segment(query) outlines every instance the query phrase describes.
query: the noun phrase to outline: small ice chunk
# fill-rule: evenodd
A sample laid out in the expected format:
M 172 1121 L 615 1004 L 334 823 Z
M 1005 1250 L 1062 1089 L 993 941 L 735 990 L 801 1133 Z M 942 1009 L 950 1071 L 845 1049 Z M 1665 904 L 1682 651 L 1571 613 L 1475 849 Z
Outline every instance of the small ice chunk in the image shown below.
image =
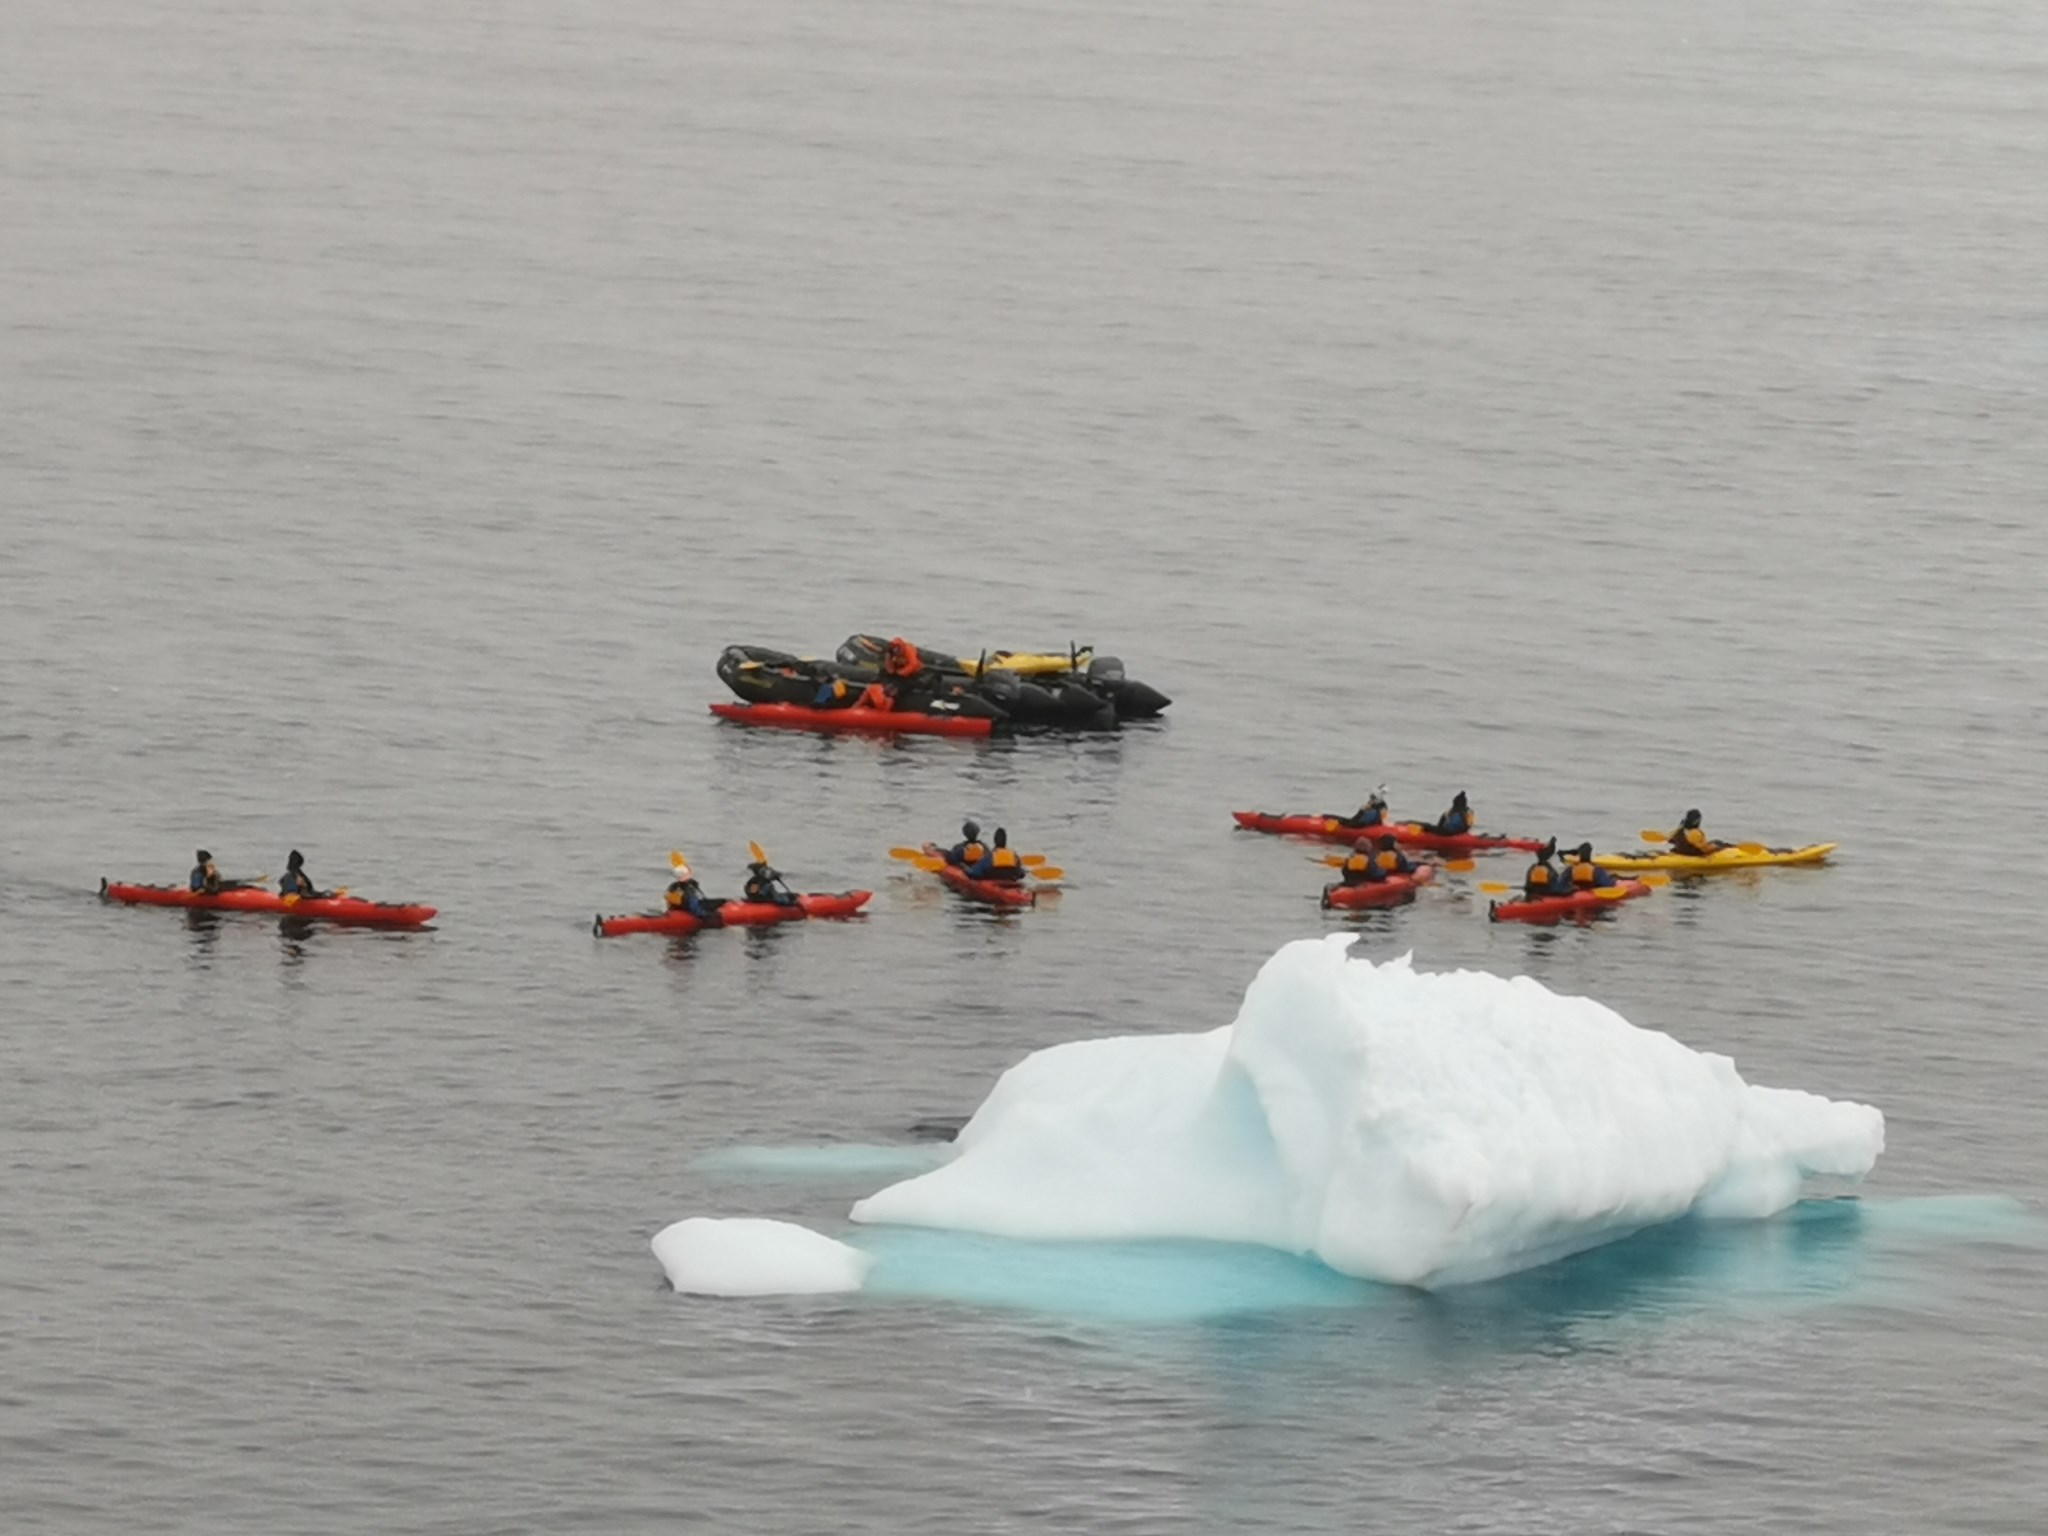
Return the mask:
M 859 1290 L 872 1260 L 860 1251 L 800 1225 L 771 1219 L 692 1217 L 666 1227 L 652 1238 L 650 1246 L 676 1292 L 724 1296 L 839 1293 Z

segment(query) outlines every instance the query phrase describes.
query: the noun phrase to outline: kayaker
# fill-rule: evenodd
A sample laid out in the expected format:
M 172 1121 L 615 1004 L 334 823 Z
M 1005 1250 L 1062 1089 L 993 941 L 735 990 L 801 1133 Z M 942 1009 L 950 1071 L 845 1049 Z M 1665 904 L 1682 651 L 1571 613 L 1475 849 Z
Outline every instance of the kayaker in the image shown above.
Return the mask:
M 766 862 L 757 860 L 748 864 L 749 874 L 743 890 L 743 901 L 766 903 L 778 906 L 794 906 L 799 904 L 798 899 L 785 885 L 779 872 L 771 868 Z
M 1457 792 L 1450 807 L 1431 829 L 1438 835 L 1447 836 L 1463 835 L 1472 832 L 1474 823 L 1466 792 L 1462 790 Z
M 1593 863 L 1593 851 L 1591 842 L 1583 842 L 1577 849 L 1567 852 L 1564 856 L 1569 883 L 1575 889 L 1594 889 L 1611 887 L 1618 883 L 1617 876 Z
M 1381 882 L 1387 878 L 1387 872 L 1380 867 L 1370 839 L 1362 838 L 1355 843 L 1353 851 L 1347 856 L 1340 867 L 1340 884 L 1349 887 Z
M 222 890 L 222 881 L 210 852 L 202 849 L 196 851 L 196 863 L 189 876 L 189 888 L 192 892 L 210 895 L 217 894 Z
M 924 668 L 921 657 L 915 645 L 900 636 L 889 641 L 883 656 L 881 669 L 885 677 L 906 680 L 915 676 Z
M 977 863 L 967 868 L 967 872 L 972 878 L 1007 883 L 1021 883 L 1027 876 L 1020 856 L 1008 846 L 1006 829 L 998 827 L 994 834 L 993 845 Z
M 1672 833 L 1669 842 L 1672 849 L 1678 853 L 1702 857 L 1708 856 L 1728 845 L 1708 838 L 1701 825 L 1702 813 L 1697 808 L 1688 810 L 1678 829 Z
M 707 897 L 693 873 L 686 864 L 678 864 L 675 869 L 676 879 L 667 887 L 664 897 L 666 906 L 672 911 L 682 911 L 695 918 L 705 927 L 721 927 L 723 899 Z
M 1387 803 L 1382 792 L 1376 790 L 1354 816 L 1334 818 L 1340 826 L 1363 829 L 1375 828 L 1384 824 L 1386 819 Z
M 963 868 L 970 868 L 981 861 L 988 850 L 980 838 L 980 827 L 974 820 L 968 819 L 962 823 L 962 841 L 950 848 L 942 851 L 931 845 L 926 846 L 927 853 L 942 857 L 949 864 Z
M 1381 873 L 1382 877 L 1390 875 L 1413 875 L 1419 867 L 1400 850 L 1393 834 L 1381 834 L 1377 840 L 1374 861 Z
M 1553 837 L 1547 842 L 1525 874 L 1524 885 L 1525 899 L 1534 900 L 1562 894 L 1567 881 L 1550 862 L 1557 853 L 1556 841 Z
M 320 895 L 304 868 L 304 857 L 299 850 L 294 849 L 289 852 L 286 871 L 279 881 L 280 894 L 285 896 L 316 897 Z

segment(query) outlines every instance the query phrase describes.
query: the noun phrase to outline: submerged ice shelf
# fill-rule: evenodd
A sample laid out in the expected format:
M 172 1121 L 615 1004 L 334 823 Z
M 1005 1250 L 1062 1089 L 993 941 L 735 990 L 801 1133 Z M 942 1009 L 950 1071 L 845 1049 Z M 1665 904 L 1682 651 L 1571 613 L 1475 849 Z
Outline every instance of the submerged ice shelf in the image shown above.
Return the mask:
M 961 1133 L 951 1162 L 883 1189 L 853 1206 L 854 1221 L 952 1229 L 1026 1240 L 1186 1239 L 1259 1245 L 1318 1260 L 1345 1276 L 1429 1288 L 1482 1280 L 1543 1264 L 1678 1217 L 1764 1217 L 1793 1204 L 1810 1177 L 1861 1178 L 1883 1149 L 1883 1116 L 1873 1107 L 1745 1083 L 1727 1057 L 1694 1051 L 1591 1000 L 1555 994 L 1534 980 L 1470 972 L 1418 973 L 1405 959 L 1378 965 L 1348 957 L 1349 935 L 1285 945 L 1250 984 L 1235 1023 L 1205 1033 L 1122 1037 L 1065 1044 L 1035 1053 L 1005 1074 Z M 753 1289 L 773 1288 L 772 1275 L 743 1265 Z

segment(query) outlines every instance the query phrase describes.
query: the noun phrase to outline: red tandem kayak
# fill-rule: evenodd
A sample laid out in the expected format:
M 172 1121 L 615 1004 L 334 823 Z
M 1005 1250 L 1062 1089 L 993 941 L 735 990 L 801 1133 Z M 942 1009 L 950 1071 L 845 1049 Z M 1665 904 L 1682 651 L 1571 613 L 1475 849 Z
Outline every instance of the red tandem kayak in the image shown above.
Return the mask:
M 800 893 L 795 907 L 761 902 L 727 901 L 719 907 L 723 927 L 759 926 L 813 918 L 844 918 L 854 916 L 871 898 L 871 891 L 861 890 L 836 893 Z M 705 926 L 698 918 L 682 910 L 636 915 L 598 916 L 593 923 L 593 934 L 606 937 L 643 933 L 657 933 L 681 936 L 695 933 Z
M 1421 864 L 1413 875 L 1391 874 L 1383 880 L 1362 885 L 1350 886 L 1335 884 L 1325 887 L 1321 903 L 1325 908 L 1364 909 L 1397 905 L 1413 899 L 1417 888 L 1434 880 L 1435 866 Z
M 177 886 L 112 883 L 103 880 L 100 893 L 104 899 L 129 904 L 170 906 L 191 909 L 267 913 L 355 926 L 420 927 L 435 916 L 437 909 L 428 905 L 370 902 L 354 896 L 303 897 L 291 902 L 274 891 L 261 888 L 234 889 L 208 894 Z
M 1354 843 L 1359 839 L 1390 833 L 1399 845 L 1449 853 L 1460 853 L 1501 849 L 1538 853 L 1545 845 L 1543 841 L 1476 833 L 1440 834 L 1414 823 L 1388 822 L 1372 828 L 1342 827 L 1334 817 L 1299 814 L 1281 815 L 1259 812 L 1232 812 L 1239 827 L 1258 832 L 1309 837 L 1331 842 Z
M 1021 907 L 1035 904 L 1037 891 L 1026 884 L 973 878 L 957 866 L 948 864 L 935 871 L 939 878 L 950 887 L 968 897 L 991 905 L 1007 907 Z
M 912 734 L 964 737 L 988 737 L 996 724 L 991 718 L 945 713 L 918 713 L 867 708 L 813 709 L 793 703 L 712 703 L 709 710 L 722 719 L 749 726 L 812 731 L 825 733 Z
M 1492 902 L 1489 907 L 1489 917 L 1494 920 L 1513 920 L 1542 923 L 1553 923 L 1567 916 L 1576 917 L 1588 916 L 1626 900 L 1649 894 L 1651 887 L 1642 881 L 1624 881 L 1604 889 L 1580 889 L 1560 896 Z

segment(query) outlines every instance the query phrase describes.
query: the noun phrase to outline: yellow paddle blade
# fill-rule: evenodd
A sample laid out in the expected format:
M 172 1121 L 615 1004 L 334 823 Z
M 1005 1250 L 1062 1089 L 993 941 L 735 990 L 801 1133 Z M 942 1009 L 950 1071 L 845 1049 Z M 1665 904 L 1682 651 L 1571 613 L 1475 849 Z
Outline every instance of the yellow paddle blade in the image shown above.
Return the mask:
M 930 872 L 936 872 L 946 867 L 946 862 L 943 858 L 927 856 L 920 854 L 913 861 L 917 868 Z
M 752 860 L 765 864 L 769 862 L 766 854 L 759 843 L 750 841 L 748 847 Z
M 1645 829 L 1639 831 L 1638 835 L 1644 842 L 1653 844 L 1657 843 L 1668 842 L 1673 834 L 1663 831 Z
M 1598 898 L 1605 900 L 1618 900 L 1626 898 L 1631 894 L 1625 887 L 1619 886 L 1591 888 L 1594 895 Z
M 1050 882 L 1063 879 L 1065 874 L 1063 869 L 1050 866 L 1033 867 L 1029 872 L 1037 879 Z
M 893 847 L 888 850 L 890 858 L 908 862 L 914 862 L 922 858 L 928 857 L 922 849 L 907 847 Z
M 670 858 L 671 868 L 682 868 L 688 863 L 685 857 L 680 851 L 671 850 Z
M 1505 882 L 1481 882 L 1479 888 L 1482 892 L 1492 894 L 1504 894 L 1519 889 L 1506 883 Z
M 348 896 L 351 888 L 344 886 L 338 888 L 329 894 L 329 899 L 340 899 Z
M 286 895 L 282 898 L 283 904 L 286 908 L 291 908 L 296 906 L 302 898 L 299 893 L 294 892 Z
M 1441 865 L 1444 869 L 1455 872 L 1465 872 L 1470 871 L 1476 867 L 1475 861 L 1468 858 L 1443 860 Z
M 1630 878 L 1647 885 L 1654 886 L 1662 886 L 1670 884 L 1671 878 L 1670 874 L 1659 872 L 1643 872 L 1631 875 Z
M 1021 856 L 1021 862 L 1027 866 L 1040 865 L 1046 863 L 1046 856 L 1041 853 L 1026 853 Z

